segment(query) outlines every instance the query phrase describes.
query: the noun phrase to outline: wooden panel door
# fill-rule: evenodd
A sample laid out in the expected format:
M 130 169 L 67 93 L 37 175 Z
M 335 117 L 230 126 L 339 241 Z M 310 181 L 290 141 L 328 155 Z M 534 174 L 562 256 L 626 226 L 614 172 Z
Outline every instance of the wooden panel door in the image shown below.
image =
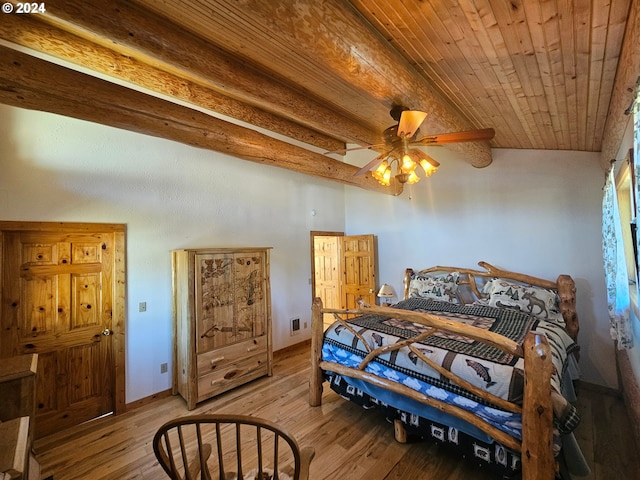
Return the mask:
M 340 257 L 341 244 L 340 237 L 336 236 L 316 236 L 313 238 L 314 244 L 313 248 L 314 262 L 314 274 L 315 286 L 314 297 L 321 297 L 324 307 L 338 309 L 342 307 L 341 296 L 341 287 L 342 271 Z M 330 325 L 333 321 L 333 314 L 324 314 L 325 327 Z
M 2 300 L 0 346 L 0 358 L 36 352 L 39 356 L 36 396 L 36 438 L 114 411 L 117 402 L 124 402 L 123 396 L 116 397 L 116 364 L 113 345 L 114 326 L 122 334 L 123 300 L 114 298 L 114 292 L 121 293 L 122 285 L 116 289 L 116 279 L 121 280 L 122 272 L 115 272 L 116 240 L 113 233 L 76 233 L 33 231 L 4 231 L 2 235 Z M 114 316 L 114 306 L 116 302 L 120 305 Z
M 374 305 L 376 298 L 375 269 L 375 248 L 373 235 L 361 235 L 359 236 L 346 236 L 341 238 L 342 246 L 342 253 L 341 260 L 343 263 L 342 294 L 343 308 L 351 309 L 357 307 L 357 300 L 361 298 L 367 303 Z
M 313 297 L 321 297 L 324 308 L 334 308 L 338 309 L 355 308 L 357 300 L 361 297 L 366 303 L 375 304 L 376 298 L 376 284 L 375 274 L 376 266 L 375 239 L 374 235 L 345 236 L 341 233 L 321 232 L 311 232 L 312 243 Z M 325 318 L 325 327 L 333 323 L 333 317 L 330 313 Z

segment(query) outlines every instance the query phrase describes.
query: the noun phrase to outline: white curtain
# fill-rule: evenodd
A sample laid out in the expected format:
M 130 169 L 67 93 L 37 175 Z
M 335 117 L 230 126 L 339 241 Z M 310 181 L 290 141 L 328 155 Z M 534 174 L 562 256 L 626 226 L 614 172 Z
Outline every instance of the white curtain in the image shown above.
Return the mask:
M 608 308 L 610 320 L 610 331 L 612 339 L 617 341 L 618 349 L 629 349 L 633 347 L 633 332 L 630 317 L 630 307 L 629 280 L 626 265 L 618 205 L 613 169 L 611 168 L 606 179 L 603 198 L 603 251 L 605 278 L 607 291 Z

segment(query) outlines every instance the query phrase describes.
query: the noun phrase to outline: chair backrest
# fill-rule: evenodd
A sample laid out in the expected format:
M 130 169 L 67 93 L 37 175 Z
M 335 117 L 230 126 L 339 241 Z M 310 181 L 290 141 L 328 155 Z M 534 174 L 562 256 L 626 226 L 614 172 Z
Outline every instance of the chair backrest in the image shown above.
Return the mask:
M 267 480 L 307 480 L 310 462 L 314 454 L 313 448 L 300 448 L 295 438 L 272 422 L 252 416 L 215 414 L 188 415 L 169 421 L 159 428 L 153 439 L 153 448 L 161 466 L 170 478 L 177 480 L 213 479 L 228 480 L 236 479 Z

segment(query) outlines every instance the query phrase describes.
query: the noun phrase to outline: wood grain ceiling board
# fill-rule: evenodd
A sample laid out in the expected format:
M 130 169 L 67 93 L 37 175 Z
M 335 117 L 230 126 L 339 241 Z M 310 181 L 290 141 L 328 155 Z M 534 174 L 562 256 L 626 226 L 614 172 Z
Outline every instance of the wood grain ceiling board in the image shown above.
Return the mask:
M 267 2 L 238 2 L 222 0 L 178 0 L 174 2 L 137 0 L 137 3 L 156 12 L 202 38 L 280 77 L 285 77 L 295 82 L 360 123 L 374 125 L 381 132 L 393 123 L 388 114 L 391 105 L 398 103 L 428 111 L 433 129 L 430 133 L 440 133 L 472 129 L 476 127 L 425 81 L 405 59 L 346 2 L 340 1 L 319 2 L 299 0 L 274 0 Z M 472 164 L 479 167 L 490 165 L 491 155 L 484 144 L 453 144 L 447 147 L 472 159 Z
M 288 80 L 302 91 L 322 99 L 335 108 L 347 112 L 352 118 L 378 131 L 393 123 L 388 114 L 388 107 L 381 106 L 379 93 L 364 91 L 348 79 L 341 78 L 345 63 L 355 77 L 368 59 L 353 48 L 353 42 L 334 37 L 326 33 L 326 23 L 331 22 L 332 28 L 345 32 L 352 32 L 361 27 L 355 23 L 361 21 L 356 13 L 342 2 L 327 2 L 335 3 L 330 10 L 321 2 L 296 2 L 277 0 L 266 2 L 242 2 L 222 0 L 178 0 L 172 1 L 136 0 L 137 3 L 165 17 L 202 38 L 247 61 Z M 369 89 L 378 89 L 376 85 L 368 84 Z M 332 62 L 339 64 L 339 70 L 333 67 Z M 315 45 L 313 51 L 309 51 L 309 45 Z
M 490 123 L 497 131 L 492 145 L 500 147 L 599 151 L 630 4 L 630 0 L 566 0 L 541 2 L 518 0 L 472 0 L 451 1 L 429 0 L 418 2 L 407 0 L 351 0 L 355 7 L 409 60 L 412 65 L 474 124 Z

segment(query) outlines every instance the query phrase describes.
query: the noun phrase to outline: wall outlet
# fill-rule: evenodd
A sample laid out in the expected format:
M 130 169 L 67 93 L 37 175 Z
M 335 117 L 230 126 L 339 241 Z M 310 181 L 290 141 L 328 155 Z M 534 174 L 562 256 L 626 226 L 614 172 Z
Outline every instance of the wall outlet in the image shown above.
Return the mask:
M 168 369 L 168 363 L 162 363 L 160 366 L 160 374 L 167 373 Z
M 297 318 L 291 318 L 290 321 L 290 333 L 292 336 L 300 333 L 300 318 L 296 317 Z
M 139 305 L 139 312 L 146 312 L 147 306 L 146 302 L 140 302 Z

